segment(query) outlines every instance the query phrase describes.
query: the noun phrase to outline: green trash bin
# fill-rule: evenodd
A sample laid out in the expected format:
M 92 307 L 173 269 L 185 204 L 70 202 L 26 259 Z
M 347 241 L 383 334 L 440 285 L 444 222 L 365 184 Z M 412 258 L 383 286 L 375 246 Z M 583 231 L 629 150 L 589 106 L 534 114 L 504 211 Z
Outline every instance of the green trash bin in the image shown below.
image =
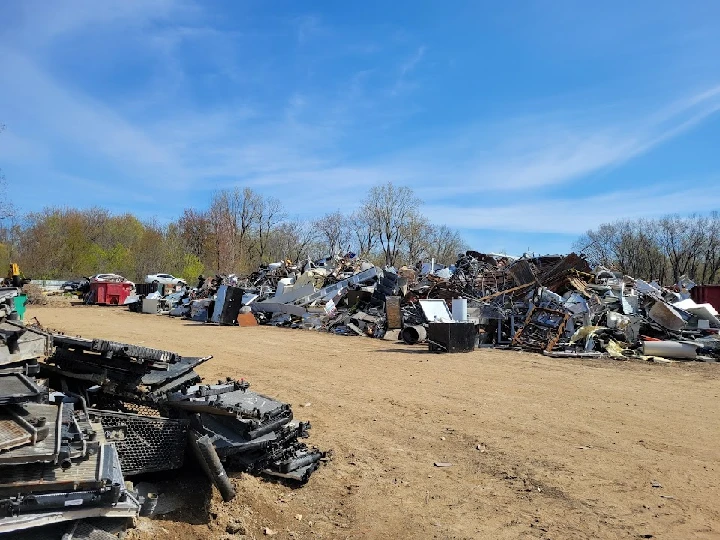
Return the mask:
M 27 294 L 20 294 L 14 298 L 14 306 L 15 310 L 18 314 L 19 320 L 24 320 L 25 310 L 26 312 Z

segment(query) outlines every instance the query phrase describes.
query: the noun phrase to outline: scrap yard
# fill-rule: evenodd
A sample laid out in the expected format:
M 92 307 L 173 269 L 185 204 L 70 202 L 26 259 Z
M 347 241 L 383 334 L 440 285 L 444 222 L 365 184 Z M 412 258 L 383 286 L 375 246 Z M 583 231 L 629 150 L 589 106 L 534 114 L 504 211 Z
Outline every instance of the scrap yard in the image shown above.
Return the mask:
M 263 265 L 250 275 L 218 274 L 191 285 L 168 274 L 163 284 L 153 274 L 140 286 L 112 273 L 93 277 L 75 291 L 34 290 L 32 281 L 2 288 L 0 503 L 0 531 L 21 537 L 74 538 L 128 536 L 132 538 L 401 538 L 712 538 L 720 534 L 720 518 L 712 501 L 718 484 L 720 318 L 712 303 L 716 288 L 697 285 L 684 274 L 670 287 L 597 266 L 593 269 L 581 255 L 516 257 L 467 251 L 452 264 L 419 263 L 414 267 L 380 267 L 353 254 Z
M 297 417 L 312 423 L 311 444 L 334 451 L 332 457 L 299 489 L 244 473 L 231 473 L 237 496 L 227 504 L 191 462 L 178 472 L 153 475 L 161 506 L 164 497 L 171 512 L 151 518 L 140 518 L 131 538 L 253 538 L 390 538 L 718 538 L 720 522 L 715 500 L 720 482 L 720 414 L 717 364 L 550 358 L 536 354 L 482 348 L 466 354 L 431 354 L 426 346 L 281 328 L 213 326 L 99 306 L 31 307 L 26 315 L 69 335 L 92 336 L 192 355 L 214 355 L 195 369 L 208 381 L 227 376 L 249 380 L 253 388 L 291 405 Z
M 713 287 L 699 286 L 683 274 L 672 287 L 589 264 L 581 255 L 516 257 L 467 251 L 452 264 L 419 263 L 414 267 L 380 267 L 353 254 L 263 265 L 248 276 L 218 274 L 191 285 L 168 274 L 163 284 L 152 275 L 141 286 L 112 273 L 90 278 L 81 290 L 54 293 L 31 283 L 2 288 L 0 410 L 2 423 L 0 461 L 0 533 L 49 537 L 215 538 L 277 536 L 281 538 L 595 538 L 714 537 L 720 528 L 711 495 L 717 491 L 719 330 Z
M 720 540 L 720 130 L 720 2 L 500 3 L 466 1 L 439 3 L 256 2 L 31 0 L 0 3 L 0 59 L 7 75 L 0 87 L 0 540 Z

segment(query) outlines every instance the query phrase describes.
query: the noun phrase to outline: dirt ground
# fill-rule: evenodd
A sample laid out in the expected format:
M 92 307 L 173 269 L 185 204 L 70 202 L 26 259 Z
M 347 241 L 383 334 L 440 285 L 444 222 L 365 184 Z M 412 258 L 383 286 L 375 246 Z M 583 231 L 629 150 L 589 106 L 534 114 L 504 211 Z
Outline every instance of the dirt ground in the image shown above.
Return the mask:
M 605 360 L 560 360 L 532 354 L 483 349 L 469 354 L 439 355 L 382 340 L 267 327 L 247 328 L 209 326 L 158 316 L 134 314 L 122 309 L 78 306 L 68 308 L 30 307 L 27 316 L 36 316 L 43 325 L 71 334 L 117 340 L 172 350 L 195 356 L 211 354 L 215 357 L 197 370 L 210 381 L 228 376 L 250 380 L 253 389 L 293 404 L 296 418 L 313 422 L 309 443 L 333 451 L 333 459 L 314 474 L 308 484 L 298 489 L 243 474 L 233 474 L 238 497 L 224 505 L 200 473 L 189 468 L 165 476 L 159 491 L 186 506 L 158 519 L 141 519 L 131 538 L 223 538 L 245 534 L 249 538 L 372 538 L 511 539 L 658 538 L 665 539 L 720 538 L 719 488 L 720 484 L 720 365 L 695 363 L 651 364 Z M 435 462 L 451 463 L 450 467 L 434 467 Z

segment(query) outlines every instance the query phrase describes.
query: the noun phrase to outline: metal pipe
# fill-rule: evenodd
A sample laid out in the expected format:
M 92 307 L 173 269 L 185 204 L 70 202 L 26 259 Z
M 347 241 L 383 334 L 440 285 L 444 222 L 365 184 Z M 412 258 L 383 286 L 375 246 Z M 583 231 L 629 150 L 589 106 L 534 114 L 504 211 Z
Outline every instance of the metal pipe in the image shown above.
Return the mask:
M 686 359 L 696 359 L 697 355 L 697 346 L 686 343 L 671 341 L 643 341 L 643 355 L 648 356 L 655 356 L 671 358 Z
M 233 485 L 228 476 L 210 439 L 207 435 L 200 436 L 200 434 L 191 430 L 188 435 L 191 445 L 200 464 L 213 483 L 218 489 L 224 501 L 227 502 L 231 500 L 235 497 L 235 490 Z
M 401 333 L 401 337 L 403 341 L 407 344 L 412 345 L 425 340 L 427 336 L 427 333 L 425 327 L 421 325 L 417 325 L 415 326 L 408 326 L 404 328 Z

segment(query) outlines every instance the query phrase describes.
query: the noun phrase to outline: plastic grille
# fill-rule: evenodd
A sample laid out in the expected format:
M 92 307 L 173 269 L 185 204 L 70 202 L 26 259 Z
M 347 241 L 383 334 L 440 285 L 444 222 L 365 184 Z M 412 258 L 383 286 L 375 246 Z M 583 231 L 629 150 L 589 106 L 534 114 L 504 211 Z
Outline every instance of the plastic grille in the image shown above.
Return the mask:
M 118 452 L 123 472 L 126 475 L 176 469 L 182 467 L 185 451 L 188 422 L 183 420 L 144 416 L 133 414 L 94 410 L 90 414 L 101 422 L 107 442 L 113 442 Z

